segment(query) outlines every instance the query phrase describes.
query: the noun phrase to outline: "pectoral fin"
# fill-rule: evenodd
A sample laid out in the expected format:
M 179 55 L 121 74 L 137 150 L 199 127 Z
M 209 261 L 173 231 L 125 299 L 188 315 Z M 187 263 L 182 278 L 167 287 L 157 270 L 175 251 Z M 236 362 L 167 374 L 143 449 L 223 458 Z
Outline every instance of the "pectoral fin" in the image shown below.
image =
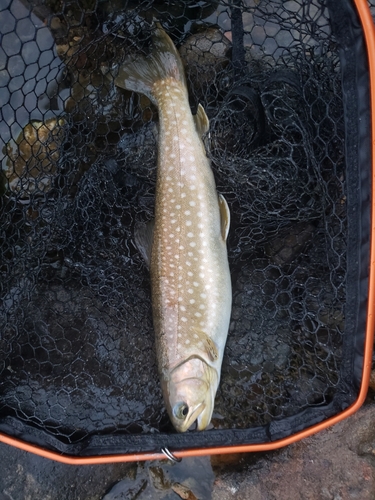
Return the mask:
M 198 338 L 197 339 L 197 345 L 200 341 L 202 344 L 202 350 L 206 351 L 207 354 L 211 361 L 215 361 L 217 360 L 219 356 L 218 349 L 215 343 L 203 330 L 193 327 L 193 329 Z
M 135 225 L 134 236 L 136 246 L 144 259 L 148 268 L 150 268 L 151 260 L 151 255 L 153 239 L 154 229 L 155 224 L 153 219 L 146 223 L 138 223 Z
M 221 223 L 221 232 L 223 240 L 226 241 L 227 239 L 228 234 L 230 225 L 230 213 L 228 205 L 224 197 L 220 194 L 218 195 Z

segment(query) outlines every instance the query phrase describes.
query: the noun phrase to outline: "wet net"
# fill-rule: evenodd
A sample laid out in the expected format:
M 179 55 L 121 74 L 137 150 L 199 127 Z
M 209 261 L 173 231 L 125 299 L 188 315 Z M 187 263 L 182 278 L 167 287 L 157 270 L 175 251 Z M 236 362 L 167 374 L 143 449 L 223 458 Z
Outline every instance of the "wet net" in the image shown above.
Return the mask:
M 290 435 L 342 411 L 356 400 L 361 377 L 367 294 L 370 176 L 370 160 L 368 76 L 362 30 L 351 1 L 307 0 L 130 1 L 0 0 L 0 147 L 1 151 L 0 244 L 0 431 L 49 448 L 76 455 L 159 450 L 162 445 L 177 449 L 228 444 L 261 443 Z M 229 203 L 232 221 L 227 245 L 233 285 L 232 316 L 211 430 L 175 434 L 164 407 L 157 371 L 152 322 L 149 273 L 134 243 L 134 226 L 153 217 L 157 156 L 157 110 L 146 98 L 116 87 L 108 71 L 121 65 L 126 57 L 150 52 L 153 18 L 157 18 L 176 44 L 185 65 L 192 113 L 201 102 L 210 120 L 210 134 L 204 139 L 219 190 Z

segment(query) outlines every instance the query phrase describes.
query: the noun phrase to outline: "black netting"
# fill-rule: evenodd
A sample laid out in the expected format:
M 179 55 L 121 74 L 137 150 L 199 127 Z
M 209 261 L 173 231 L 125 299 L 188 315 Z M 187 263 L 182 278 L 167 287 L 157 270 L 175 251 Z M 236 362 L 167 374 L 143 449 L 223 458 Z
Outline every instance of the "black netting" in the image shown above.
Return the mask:
M 67 444 L 71 453 L 91 435 L 97 452 L 145 451 L 167 443 L 194 446 L 261 441 L 292 433 L 346 408 L 355 399 L 360 373 L 363 321 L 359 285 L 365 290 L 366 248 L 361 216 L 366 217 L 365 197 L 357 186 L 370 184 L 356 155 L 360 148 L 365 161 L 368 155 L 367 74 L 361 30 L 350 2 L 315 0 L 172 1 L 130 1 L 0 0 L 0 141 L 2 164 L 0 210 L 1 223 L 0 370 L 0 429 L 56 449 Z M 165 410 L 158 379 L 152 323 L 149 273 L 134 244 L 134 226 L 153 217 L 157 154 L 157 110 L 145 97 L 117 88 L 108 73 L 130 56 L 149 52 L 153 19 L 157 17 L 178 48 L 186 68 L 192 112 L 201 102 L 210 120 L 210 134 L 204 139 L 219 191 L 228 201 L 232 218 L 228 247 L 233 287 L 232 317 L 213 418 L 213 430 L 176 437 Z

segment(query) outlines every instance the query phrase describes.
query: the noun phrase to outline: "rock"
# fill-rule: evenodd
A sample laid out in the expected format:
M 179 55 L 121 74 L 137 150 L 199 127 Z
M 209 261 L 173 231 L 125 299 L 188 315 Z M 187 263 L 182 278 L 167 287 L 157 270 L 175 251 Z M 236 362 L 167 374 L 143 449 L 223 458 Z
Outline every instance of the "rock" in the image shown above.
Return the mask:
M 247 455 L 242 458 L 241 470 L 225 470 L 217 474 L 213 489 L 212 500 L 242 499 L 263 500 L 288 500 L 292 499 L 311 500 L 339 500 L 354 499 L 369 500 L 375 498 L 375 457 L 374 453 L 375 433 L 374 425 L 375 417 L 375 405 L 364 407 L 351 417 L 330 428 L 311 437 L 275 452 L 269 453 L 254 461 L 254 456 Z

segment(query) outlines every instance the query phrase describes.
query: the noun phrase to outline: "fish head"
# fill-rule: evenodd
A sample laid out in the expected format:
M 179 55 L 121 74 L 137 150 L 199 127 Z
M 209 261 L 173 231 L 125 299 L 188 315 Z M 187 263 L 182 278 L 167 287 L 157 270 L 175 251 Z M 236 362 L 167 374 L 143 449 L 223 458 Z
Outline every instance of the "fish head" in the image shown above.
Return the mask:
M 214 402 L 219 381 L 217 370 L 199 358 L 195 357 L 187 360 L 179 365 L 171 372 L 169 377 L 163 384 L 164 397 L 170 418 L 175 428 L 179 432 L 184 432 L 188 430 L 195 421 L 197 421 L 197 430 L 204 430 L 210 423 L 214 406 Z

